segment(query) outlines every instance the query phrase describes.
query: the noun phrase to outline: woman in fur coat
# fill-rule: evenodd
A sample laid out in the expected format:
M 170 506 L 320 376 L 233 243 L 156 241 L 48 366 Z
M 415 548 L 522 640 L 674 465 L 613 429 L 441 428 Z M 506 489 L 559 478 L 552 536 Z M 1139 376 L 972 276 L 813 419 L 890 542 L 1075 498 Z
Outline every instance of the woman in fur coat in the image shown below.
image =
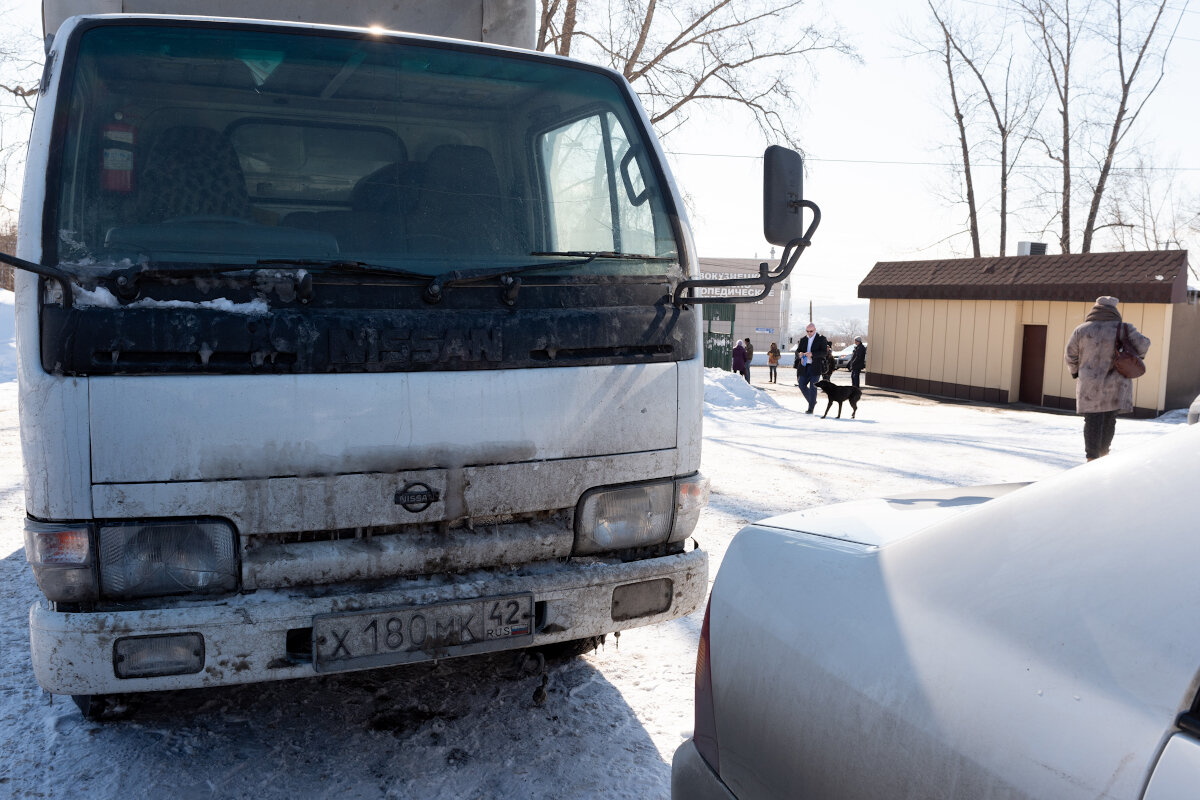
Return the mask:
M 1133 412 L 1133 395 L 1132 380 L 1121 375 L 1114 367 L 1116 346 L 1123 329 L 1125 341 L 1140 357 L 1144 357 L 1151 343 L 1149 338 L 1137 331 L 1133 325 L 1124 323 L 1118 309 L 1118 298 L 1102 295 L 1096 302 L 1083 323 L 1074 330 L 1066 346 L 1065 360 L 1073 378 L 1077 378 L 1076 393 L 1076 412 L 1085 417 L 1084 430 L 1085 452 L 1088 461 L 1108 454 L 1115 430 L 1116 414 Z

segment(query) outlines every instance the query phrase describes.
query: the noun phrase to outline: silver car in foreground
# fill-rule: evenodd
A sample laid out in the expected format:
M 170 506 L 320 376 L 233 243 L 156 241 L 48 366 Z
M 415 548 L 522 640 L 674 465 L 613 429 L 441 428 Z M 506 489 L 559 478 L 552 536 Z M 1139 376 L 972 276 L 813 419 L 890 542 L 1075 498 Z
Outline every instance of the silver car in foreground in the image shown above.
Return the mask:
M 1200 797 L 1200 534 L 1193 491 L 1200 485 L 1200 426 L 1182 427 L 1155 440 L 1029 485 L 948 490 L 849 503 L 780 516 L 750 525 L 736 536 L 723 559 L 703 622 L 697 664 L 694 736 L 678 749 L 673 761 L 672 794 L 678 800 L 701 798 L 1141 798 L 1151 800 Z

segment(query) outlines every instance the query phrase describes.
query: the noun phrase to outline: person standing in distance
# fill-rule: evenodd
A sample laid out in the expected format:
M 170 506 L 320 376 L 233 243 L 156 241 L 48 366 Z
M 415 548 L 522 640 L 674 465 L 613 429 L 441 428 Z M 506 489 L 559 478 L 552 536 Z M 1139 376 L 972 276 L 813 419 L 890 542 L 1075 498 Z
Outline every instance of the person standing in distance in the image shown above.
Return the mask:
M 768 352 L 769 383 L 777 383 L 777 369 L 781 354 L 776 342 L 771 342 Z
M 1133 393 L 1132 380 L 1121 375 L 1114 367 L 1115 352 L 1119 341 L 1123 340 L 1140 357 L 1144 357 L 1151 343 L 1150 339 L 1122 320 L 1117 308 L 1119 300 L 1111 296 L 1101 296 L 1068 340 L 1064 358 L 1072 377 L 1076 379 L 1076 413 L 1084 416 L 1084 432 L 1085 454 L 1088 461 L 1107 455 L 1115 432 L 1116 414 L 1133 412 Z
M 742 340 L 737 340 L 732 352 L 732 371 L 740 375 L 745 378 L 747 373 L 746 362 L 745 348 Z
M 800 389 L 808 403 L 807 414 L 812 414 L 816 403 L 818 392 L 816 385 L 822 378 L 826 359 L 831 348 L 826 337 L 817 333 L 814 324 L 810 322 L 806 327 L 806 334 L 797 345 L 797 357 L 796 362 Z
M 854 338 L 855 345 L 851 358 L 847 366 L 851 376 L 852 386 L 856 388 L 860 388 L 860 376 L 866 365 L 866 347 L 863 343 L 861 335 Z
M 745 348 L 745 366 L 743 376 L 748 383 L 750 382 L 750 368 L 754 353 L 754 347 L 749 337 L 744 338 Z

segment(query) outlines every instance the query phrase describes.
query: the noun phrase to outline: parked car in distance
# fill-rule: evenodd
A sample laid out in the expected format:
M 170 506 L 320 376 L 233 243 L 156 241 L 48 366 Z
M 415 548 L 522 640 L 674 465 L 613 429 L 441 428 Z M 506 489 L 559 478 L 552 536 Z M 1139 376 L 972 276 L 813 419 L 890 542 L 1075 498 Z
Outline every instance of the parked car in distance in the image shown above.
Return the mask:
M 834 353 L 836 369 L 843 369 L 847 368 L 854 351 L 855 346 L 852 342 L 850 345 Z
M 694 735 L 673 756 L 673 798 L 1057 798 L 1196 798 L 1200 781 L 1200 599 L 1194 574 L 1200 553 L 1193 489 L 1200 481 L 1200 425 L 1180 427 L 1156 440 L 1028 485 L 941 490 L 848 503 L 787 514 L 749 525 L 734 538 L 719 569 L 702 626 L 697 663 Z

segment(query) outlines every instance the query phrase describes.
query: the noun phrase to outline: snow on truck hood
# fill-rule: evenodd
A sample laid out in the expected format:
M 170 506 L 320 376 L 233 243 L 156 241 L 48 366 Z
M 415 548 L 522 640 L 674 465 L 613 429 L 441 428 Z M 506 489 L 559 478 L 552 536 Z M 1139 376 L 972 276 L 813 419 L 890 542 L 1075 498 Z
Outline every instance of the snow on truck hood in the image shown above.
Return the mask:
M 871 547 L 881 547 L 908 537 L 932 525 L 943 522 L 987 502 L 1028 485 L 1028 483 L 1010 483 L 975 487 L 957 487 L 854 501 L 813 508 L 772 517 L 756 523 L 756 527 L 769 528 L 824 537 Z

